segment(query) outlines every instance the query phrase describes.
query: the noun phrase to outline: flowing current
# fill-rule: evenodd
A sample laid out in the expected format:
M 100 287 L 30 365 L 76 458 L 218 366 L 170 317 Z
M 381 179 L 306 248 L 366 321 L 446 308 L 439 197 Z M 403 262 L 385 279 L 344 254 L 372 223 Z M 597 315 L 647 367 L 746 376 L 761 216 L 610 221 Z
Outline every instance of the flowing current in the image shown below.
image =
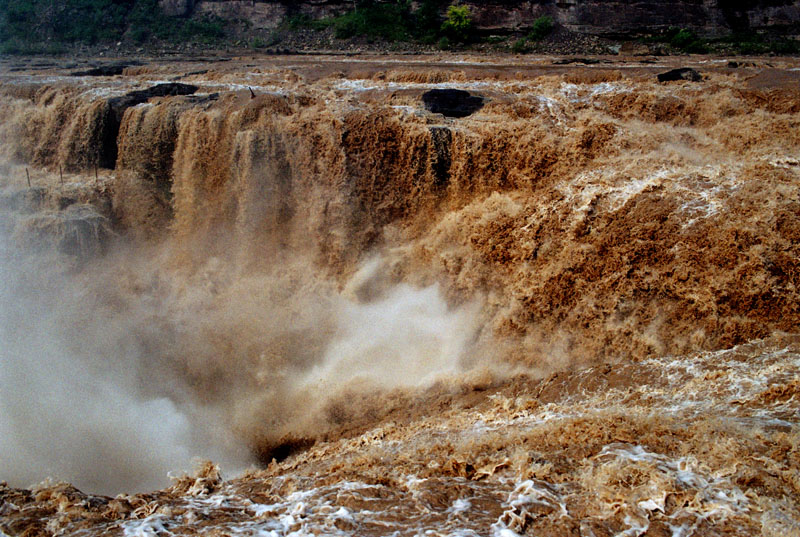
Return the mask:
M 84 77 L 72 67 L 4 59 L 0 67 L 0 475 L 0 535 L 494 535 L 800 535 L 798 274 L 800 270 L 800 76 L 795 60 L 755 62 L 735 69 L 718 60 L 696 60 L 701 82 L 657 83 L 655 74 L 674 66 L 621 59 L 594 67 L 553 66 L 552 59 L 516 60 L 348 59 L 332 57 L 251 58 L 139 62 L 113 77 Z M 458 118 L 427 111 L 421 95 L 431 89 L 461 89 L 481 98 L 481 106 Z

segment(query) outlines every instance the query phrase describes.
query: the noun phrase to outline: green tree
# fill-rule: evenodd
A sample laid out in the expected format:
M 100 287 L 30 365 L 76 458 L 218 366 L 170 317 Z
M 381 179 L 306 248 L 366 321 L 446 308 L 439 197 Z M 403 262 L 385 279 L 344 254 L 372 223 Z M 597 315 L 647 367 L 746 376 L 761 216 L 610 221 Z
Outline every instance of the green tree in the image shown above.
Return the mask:
M 539 41 L 551 33 L 554 26 L 552 18 L 548 16 L 543 16 L 536 19 L 533 24 L 531 31 L 528 36 L 528 39 L 532 41 Z
M 447 11 L 447 17 L 441 27 L 441 31 L 451 39 L 461 42 L 465 42 L 469 40 L 473 24 L 471 13 L 468 6 L 450 5 Z
M 519 54 L 528 53 L 529 49 L 528 43 L 526 39 L 517 39 L 512 45 L 511 49 L 513 53 Z

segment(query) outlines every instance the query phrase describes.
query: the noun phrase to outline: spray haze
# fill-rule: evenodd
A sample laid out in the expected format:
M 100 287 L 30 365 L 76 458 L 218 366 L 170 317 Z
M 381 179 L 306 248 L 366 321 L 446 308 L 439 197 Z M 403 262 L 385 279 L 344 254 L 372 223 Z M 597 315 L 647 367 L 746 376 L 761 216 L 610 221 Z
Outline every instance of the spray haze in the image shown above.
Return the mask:
M 174 269 L 177 255 L 168 241 L 150 249 L 109 241 L 104 256 L 81 260 L 86 251 L 65 253 L 52 246 L 77 230 L 59 228 L 42 237 L 25 214 L 7 213 L 13 237 L 3 236 L 2 337 L 2 475 L 14 485 L 29 485 L 48 477 L 67 480 L 92 492 L 112 493 L 163 487 L 168 472 L 187 471 L 196 457 L 209 458 L 233 472 L 255 462 L 252 452 L 269 452 L 289 434 L 316 436 L 330 429 L 325 405 L 347 389 L 368 390 L 424 386 L 466 368 L 467 352 L 477 333 L 474 307 L 449 308 L 436 286 L 420 289 L 392 284 L 379 257 L 364 265 L 342 292 L 316 275 L 305 257 L 285 252 L 280 265 L 245 271 L 237 263 L 212 256 L 193 268 Z
M 31 254 L 13 246 L 2 249 L 2 357 L 0 373 L 3 388 L 0 400 L 3 410 L 0 416 L 3 476 L 13 483 L 29 485 L 48 477 L 69 480 L 94 492 L 116 492 L 126 489 L 143 490 L 163 484 L 167 472 L 188 469 L 193 456 L 220 457 L 223 461 L 240 465 L 247 460 L 221 447 L 224 443 L 214 440 L 216 425 L 202 408 L 163 389 L 177 379 L 151 378 L 164 372 L 148 366 L 151 359 L 135 336 L 140 321 L 119 311 L 115 316 L 103 301 L 112 282 L 85 275 L 88 280 L 64 272 L 52 254 Z M 176 392 L 184 388 L 179 384 L 170 388 Z

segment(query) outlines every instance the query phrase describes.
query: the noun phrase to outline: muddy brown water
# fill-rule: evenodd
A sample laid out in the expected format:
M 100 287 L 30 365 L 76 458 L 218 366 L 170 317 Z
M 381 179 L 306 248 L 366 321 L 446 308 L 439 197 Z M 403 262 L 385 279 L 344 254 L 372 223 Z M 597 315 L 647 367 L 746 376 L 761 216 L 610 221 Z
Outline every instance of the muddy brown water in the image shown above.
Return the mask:
M 7 59 L 0 64 L 0 139 L 3 378 L 31 388 L 5 391 L 3 403 L 0 529 L 8 535 L 319 535 L 799 535 L 798 432 L 798 275 L 800 271 L 800 62 L 791 58 L 592 58 L 592 64 L 555 65 L 556 57 L 322 56 L 160 60 L 145 58 L 114 76 L 74 76 L 76 70 Z M 439 88 L 463 89 L 484 99 L 484 106 L 465 118 L 450 118 L 424 110 L 422 93 Z M 118 126 L 109 131 L 109 99 L 171 81 L 197 86 L 194 94 L 159 97 L 126 109 Z M 698 70 L 703 80 L 657 83 L 655 74 L 684 65 Z M 221 462 L 225 478 L 212 462 L 168 485 L 167 470 L 179 475 L 193 455 Z M 73 483 L 30 485 L 49 476 Z M 112 167 L 103 160 L 111 143 L 117 157 Z

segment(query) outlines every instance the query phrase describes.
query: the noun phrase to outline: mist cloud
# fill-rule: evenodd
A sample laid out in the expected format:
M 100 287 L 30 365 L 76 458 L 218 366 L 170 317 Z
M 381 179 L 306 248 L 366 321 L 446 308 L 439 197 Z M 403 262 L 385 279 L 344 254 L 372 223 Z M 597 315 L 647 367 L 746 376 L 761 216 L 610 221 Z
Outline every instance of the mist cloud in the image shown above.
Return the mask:
M 17 486 L 28 486 L 49 477 L 68 481 L 89 492 L 102 493 L 141 491 L 165 486 L 168 473 L 189 470 L 195 457 L 212 459 L 230 472 L 254 463 L 252 452 L 288 434 L 316 435 L 326 431 L 325 404 L 347 390 L 365 391 L 422 387 L 470 368 L 477 329 L 477 304 L 450 309 L 436 285 L 425 288 L 393 283 L 380 256 L 365 263 L 342 291 L 318 276 L 302 255 L 290 255 L 289 269 L 280 264 L 247 274 L 234 264 L 214 257 L 193 268 L 174 269 L 175 254 L 168 242 L 157 248 L 136 249 L 120 243 L 103 256 L 77 267 L 64 263 L 66 257 L 47 249 L 35 253 L 5 237 L 0 262 L 0 386 L 0 477 Z
M 212 457 L 240 465 L 246 462 L 241 455 L 221 448 L 211 437 L 216 424 L 209 423 L 209 413 L 183 400 L 179 403 L 165 395 L 150 394 L 142 349 L 127 335 L 138 319 L 122 316 L 108 317 L 98 306 L 96 292 L 103 287 L 82 288 L 85 283 L 58 269 L 58 257 L 22 251 L 9 244 L 9 237 L 2 237 L 0 264 L 0 459 L 0 477 L 17 486 L 28 486 L 49 477 L 68 481 L 91 492 L 141 491 L 165 485 L 168 471 L 189 470 L 193 456 Z

